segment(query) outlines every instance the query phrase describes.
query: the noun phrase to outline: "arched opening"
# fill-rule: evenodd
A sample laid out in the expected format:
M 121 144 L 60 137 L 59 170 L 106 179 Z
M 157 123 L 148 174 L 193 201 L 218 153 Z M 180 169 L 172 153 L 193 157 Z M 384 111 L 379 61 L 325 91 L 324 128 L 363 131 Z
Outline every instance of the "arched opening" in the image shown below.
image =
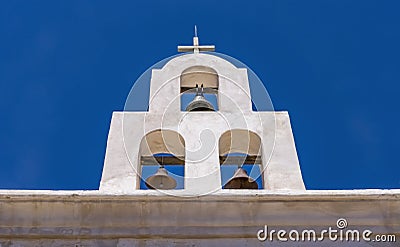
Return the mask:
M 221 174 L 222 187 L 225 189 L 263 189 L 262 172 L 262 161 L 261 138 L 255 133 L 249 130 L 237 129 L 229 130 L 222 134 L 219 140 L 219 155 Z
M 218 87 L 219 83 L 218 74 L 215 70 L 209 67 L 203 66 L 193 66 L 188 68 L 183 71 L 180 77 L 181 107 L 181 111 L 218 111 Z M 197 100 L 198 105 L 196 103 L 194 107 L 190 104 Z M 204 101 L 199 101 L 199 99 Z M 205 98 L 198 97 L 200 96 Z
M 139 162 L 140 166 L 139 171 L 139 189 L 184 189 L 184 175 L 185 153 L 185 143 L 183 137 L 178 132 L 170 130 L 155 130 L 146 134 L 143 138 L 140 144 L 139 155 Z

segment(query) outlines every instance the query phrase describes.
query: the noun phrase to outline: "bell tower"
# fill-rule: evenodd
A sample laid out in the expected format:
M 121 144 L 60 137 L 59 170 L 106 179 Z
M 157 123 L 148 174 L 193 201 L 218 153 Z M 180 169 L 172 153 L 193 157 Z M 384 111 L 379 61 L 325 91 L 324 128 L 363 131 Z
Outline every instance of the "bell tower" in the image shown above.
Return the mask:
M 151 193 L 155 189 L 164 193 L 175 195 L 195 196 L 216 193 L 222 190 L 243 189 L 243 193 L 248 190 L 260 189 L 265 190 L 305 190 L 297 155 L 288 113 L 284 111 L 253 111 L 248 71 L 247 68 L 237 67 L 231 62 L 215 53 L 213 45 L 201 46 L 196 29 L 192 46 L 178 46 L 178 51 L 184 53 L 171 59 L 161 68 L 152 68 L 149 92 L 142 92 L 149 94 L 148 111 L 144 112 L 121 111 L 113 113 L 108 137 L 106 153 L 99 191 L 119 193 Z M 228 178 L 224 174 L 224 169 L 233 165 Z M 150 173 L 145 170 L 151 166 L 155 167 Z M 176 173 L 177 167 L 181 167 L 182 172 Z M 184 102 L 185 96 L 191 102 Z
M 0 190 L 0 246 L 198 246 L 309 246 L 313 247 L 348 246 L 399 246 L 400 226 L 400 189 L 336 190 L 305 190 L 296 151 L 288 113 L 284 111 L 275 111 L 259 104 L 271 99 L 259 97 L 264 86 L 250 68 L 228 56 L 212 52 L 214 46 L 200 46 L 196 34 L 193 46 L 180 46 L 177 50 L 187 52 L 162 61 L 147 70 L 135 83 L 127 99 L 124 111 L 113 112 L 109 132 L 102 176 L 99 190 Z M 148 96 L 148 100 L 142 101 L 144 95 Z M 139 104 L 140 108 L 130 107 Z

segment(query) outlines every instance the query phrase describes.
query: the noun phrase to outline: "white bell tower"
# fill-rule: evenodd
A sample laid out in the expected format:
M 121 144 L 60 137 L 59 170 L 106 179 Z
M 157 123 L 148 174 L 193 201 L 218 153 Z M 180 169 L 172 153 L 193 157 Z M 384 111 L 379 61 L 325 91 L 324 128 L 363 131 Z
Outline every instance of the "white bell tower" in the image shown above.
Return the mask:
M 161 69 L 153 69 L 151 73 L 148 112 L 136 112 L 126 111 L 113 113 L 108 138 L 106 154 L 100 187 L 100 191 L 122 193 L 154 193 L 139 186 L 143 167 L 152 160 L 163 168 L 164 164 L 171 163 L 184 166 L 183 189 L 159 188 L 163 192 L 176 195 L 204 195 L 224 190 L 221 178 L 221 167 L 227 163 L 245 163 L 259 166 L 263 190 L 305 190 L 294 141 L 288 113 L 272 111 L 253 111 L 247 69 L 235 67 L 232 63 L 216 55 L 201 51 L 214 51 L 214 46 L 200 46 L 196 31 L 192 46 L 178 46 L 178 51 L 189 52 L 168 61 Z M 204 93 L 216 97 L 215 111 L 183 111 L 181 96 L 196 89 L 202 83 Z M 154 178 L 163 177 L 165 172 L 159 169 L 157 176 L 152 176 L 152 181 L 163 181 Z M 157 153 L 170 154 L 170 156 L 156 157 Z M 173 187 L 175 183 L 168 183 Z

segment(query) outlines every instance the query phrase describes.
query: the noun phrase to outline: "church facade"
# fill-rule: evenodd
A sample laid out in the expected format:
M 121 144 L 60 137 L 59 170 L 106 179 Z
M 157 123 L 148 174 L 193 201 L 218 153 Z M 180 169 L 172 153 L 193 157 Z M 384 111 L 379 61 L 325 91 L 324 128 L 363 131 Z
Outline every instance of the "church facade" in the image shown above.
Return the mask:
M 151 70 L 148 111 L 114 111 L 111 121 L 102 176 L 98 191 L 38 191 L 0 190 L 0 246 L 400 246 L 400 190 L 307 190 L 303 181 L 288 112 L 282 111 L 255 111 L 253 102 L 248 69 L 238 67 L 229 61 L 208 51 L 214 51 L 214 46 L 200 46 L 196 35 L 191 46 L 179 46 L 178 50 L 186 53 L 171 59 L 162 66 Z M 185 97 L 190 99 L 186 104 Z

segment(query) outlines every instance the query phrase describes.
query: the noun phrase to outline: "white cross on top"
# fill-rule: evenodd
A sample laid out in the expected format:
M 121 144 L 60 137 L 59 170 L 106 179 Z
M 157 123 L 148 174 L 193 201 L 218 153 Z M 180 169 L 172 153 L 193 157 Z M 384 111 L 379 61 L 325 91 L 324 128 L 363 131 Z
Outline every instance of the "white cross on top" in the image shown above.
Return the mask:
M 193 38 L 193 45 L 191 46 L 178 46 L 178 52 L 189 52 L 193 51 L 194 53 L 198 53 L 201 51 L 215 51 L 215 46 L 213 45 L 206 45 L 200 46 L 199 44 L 199 40 L 197 34 L 197 26 L 195 26 L 195 34 Z

